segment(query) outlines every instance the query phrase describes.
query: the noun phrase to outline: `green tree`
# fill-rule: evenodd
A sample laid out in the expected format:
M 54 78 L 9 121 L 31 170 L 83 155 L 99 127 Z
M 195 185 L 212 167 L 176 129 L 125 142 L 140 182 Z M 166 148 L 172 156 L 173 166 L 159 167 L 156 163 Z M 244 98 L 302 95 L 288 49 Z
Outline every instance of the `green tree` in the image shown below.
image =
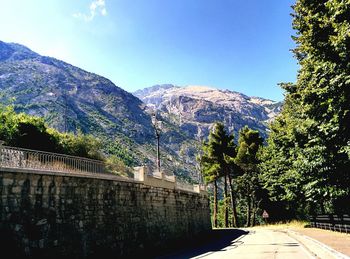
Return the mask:
M 200 162 L 202 170 L 203 178 L 206 184 L 211 183 L 213 183 L 214 187 L 213 194 L 213 223 L 214 227 L 217 227 L 218 225 L 217 215 L 218 211 L 218 188 L 217 183 L 220 173 L 220 167 L 219 165 L 213 156 L 212 148 L 209 144 L 204 142 L 202 145 L 202 150 L 203 154 L 202 154 Z
M 270 198 L 273 202 L 280 201 L 285 202 L 285 209 L 292 209 L 294 215 L 300 204 L 305 204 L 305 195 L 303 187 L 306 183 L 305 177 L 300 170 L 300 162 L 299 155 L 308 138 L 307 127 L 307 120 L 300 112 L 301 108 L 297 98 L 294 93 L 295 86 L 289 83 L 280 85 L 290 93 L 286 96 L 282 112 L 280 114 L 270 126 L 270 131 L 266 146 L 259 153 L 260 162 L 259 167 L 261 172 L 260 177 L 266 190 L 268 190 Z
M 227 134 L 222 123 L 215 123 L 214 126 L 213 131 L 210 133 L 208 143 L 203 143 L 203 154 L 201 158 L 201 162 L 203 171 L 203 175 L 205 182 L 214 182 L 214 223 L 215 223 L 217 212 L 217 182 L 219 178 L 223 177 L 224 181 L 224 205 L 225 209 L 224 220 L 225 227 L 229 227 L 229 207 L 227 203 L 228 201 L 228 184 L 230 181 L 229 176 L 231 171 L 230 167 L 231 165 L 229 160 L 234 158 L 235 152 L 235 147 L 233 135 Z M 234 201 L 232 202 L 233 218 L 233 225 L 236 226 L 237 219 L 237 215 Z M 231 201 L 235 198 L 233 197 L 235 196 L 231 197 Z M 233 192 L 231 187 L 231 189 L 231 195 Z
M 114 155 L 110 155 L 105 161 L 106 165 L 106 169 L 110 172 L 121 176 L 129 177 L 133 177 L 133 174 L 131 169 L 125 165 L 125 164 L 118 156 Z
M 11 106 L 5 107 L 1 106 L 0 109 L 0 139 L 4 140 L 6 145 L 51 152 L 56 152 L 71 155 L 103 160 L 104 158 L 103 154 L 100 152 L 101 148 L 101 144 L 99 140 L 90 135 L 85 135 L 79 132 L 76 135 L 71 133 L 61 133 L 54 129 L 47 127 L 43 119 L 35 116 L 32 116 L 22 113 L 17 114 Z
M 281 114 L 271 127 L 271 132 L 268 142 L 268 146 L 262 154 L 262 164 L 264 184 L 269 191 L 273 198 L 287 200 L 291 206 L 297 206 L 301 213 L 306 207 L 309 213 L 322 212 L 343 212 L 349 210 L 350 196 L 350 161 L 349 157 L 350 127 L 350 2 L 338 0 L 325 1 L 321 0 L 298 0 L 294 6 L 293 25 L 298 34 L 293 38 L 297 44 L 294 53 L 301 67 L 298 73 L 296 85 L 289 84 L 283 85 L 286 91 L 286 101 Z M 299 203 L 294 201 L 299 198 Z M 285 188 L 281 191 L 281 185 Z
M 105 156 L 101 153 L 102 145 L 99 139 L 91 135 L 85 134 L 79 131 L 75 134 L 71 133 L 60 133 L 53 129 L 48 130 L 52 135 L 56 135 L 59 141 L 60 148 L 62 153 L 83 157 L 94 159 L 103 160 Z
M 253 130 L 245 126 L 239 132 L 239 137 L 238 141 L 237 154 L 235 158 L 235 163 L 242 169 L 243 174 L 237 178 L 237 183 L 238 189 L 242 195 L 245 199 L 247 207 L 246 221 L 246 225 L 250 226 L 255 224 L 256 212 L 259 202 L 257 194 L 260 184 L 258 179 L 259 175 L 258 165 L 259 161 L 257 155 L 259 148 L 263 145 L 263 140 L 258 131 Z
M 17 114 L 11 106 L 0 108 L 0 139 L 4 140 L 7 145 L 38 150 L 56 152 L 58 151 L 58 145 L 57 138 L 49 133 L 43 119 L 36 117 L 27 115 L 23 113 Z
M 316 159 L 316 164 L 307 168 L 304 173 L 311 176 L 306 189 L 308 199 L 319 201 L 320 193 L 324 202 L 328 202 L 331 210 L 338 210 L 350 203 L 350 173 L 349 169 L 350 163 L 349 157 L 345 150 L 349 146 L 350 136 L 350 19 L 350 2 L 338 0 L 324 1 L 304 1 L 297 1 L 294 7 L 295 14 L 293 24 L 298 33 L 295 40 L 298 45 L 295 52 L 301 67 L 298 77 L 297 90 L 301 97 L 301 102 L 304 114 L 310 121 L 308 127 L 309 137 L 306 147 L 307 153 L 302 156 L 312 164 Z M 338 202 L 344 203 L 340 206 L 336 206 Z M 312 156 L 308 155 L 311 151 Z

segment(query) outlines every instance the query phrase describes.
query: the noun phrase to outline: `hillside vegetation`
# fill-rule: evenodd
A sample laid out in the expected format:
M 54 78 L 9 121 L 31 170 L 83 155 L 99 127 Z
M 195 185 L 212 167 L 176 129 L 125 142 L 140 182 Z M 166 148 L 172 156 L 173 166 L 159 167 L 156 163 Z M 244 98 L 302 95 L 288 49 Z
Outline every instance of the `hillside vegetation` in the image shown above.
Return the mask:
M 103 152 L 108 156 L 114 156 L 130 167 L 135 166 L 145 165 L 155 168 L 156 154 L 156 138 L 151 118 L 155 110 L 150 109 L 150 102 L 138 95 L 147 105 L 138 98 L 122 89 L 106 78 L 84 70 L 57 59 L 43 56 L 20 44 L 0 42 L 0 103 L 13 105 L 15 111 L 37 116 L 41 118 L 51 127 L 62 133 L 80 133 L 92 135 L 100 140 Z M 215 95 L 223 96 L 224 100 L 220 102 L 216 100 L 210 101 L 209 95 L 202 99 L 203 91 L 199 88 L 191 92 L 172 85 L 170 91 L 163 99 L 162 105 L 156 108 L 157 117 L 162 121 L 160 140 L 161 169 L 165 171 L 186 179 L 190 181 L 198 181 L 199 177 L 198 165 L 195 159 L 196 154 L 200 148 L 200 142 L 208 137 L 210 128 L 218 120 L 224 119 L 228 128 L 238 134 L 238 129 L 246 124 L 259 130 L 262 135 L 266 137 L 266 128 L 268 120 L 272 119 L 279 111 L 280 104 L 259 98 L 250 97 L 234 92 L 211 89 Z M 147 93 L 150 89 L 145 89 L 139 93 Z
M 94 159 L 103 160 L 104 156 L 101 152 L 101 142 L 97 139 L 90 135 L 86 135 L 79 133 L 75 135 L 71 133 L 61 133 L 54 129 L 47 126 L 43 119 L 35 116 L 31 116 L 23 113 L 16 113 L 11 106 L 6 107 L 0 107 L 0 139 L 3 140 L 5 145 L 43 151 L 59 153 L 76 156 L 84 157 Z
M 115 156 L 122 160 L 126 165 L 131 166 L 146 164 L 150 165 L 154 164 L 156 154 L 154 130 L 151 121 L 151 117 L 144 109 L 144 104 L 136 97 L 120 88 L 104 77 L 91 73 L 54 58 L 42 56 L 19 44 L 0 42 L 0 103 L 13 105 L 15 111 L 37 116 L 43 119 L 51 127 L 61 132 L 76 134 L 80 133 L 92 135 L 100 140 L 103 152 L 108 156 Z M 174 171 L 181 166 L 187 175 L 194 168 L 184 166 L 180 157 L 163 143 L 161 147 L 163 168 Z M 162 134 L 162 143 L 166 142 L 167 134 Z M 173 140 L 179 135 L 176 131 L 171 134 Z

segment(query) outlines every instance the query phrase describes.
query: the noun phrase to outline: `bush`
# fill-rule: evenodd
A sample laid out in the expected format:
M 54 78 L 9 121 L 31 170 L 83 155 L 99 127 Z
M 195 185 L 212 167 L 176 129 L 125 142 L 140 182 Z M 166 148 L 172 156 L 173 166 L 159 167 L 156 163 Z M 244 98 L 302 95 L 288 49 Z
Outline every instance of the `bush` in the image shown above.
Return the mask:
M 47 127 L 43 119 L 35 116 L 31 116 L 23 113 L 16 114 L 12 106 L 0 107 L 0 139 L 5 141 L 5 145 L 50 152 L 54 152 L 100 160 L 104 159 L 104 155 L 100 152 L 102 144 L 99 140 L 90 135 L 85 135 L 80 132 L 76 135 L 69 133 L 61 133 L 54 129 Z

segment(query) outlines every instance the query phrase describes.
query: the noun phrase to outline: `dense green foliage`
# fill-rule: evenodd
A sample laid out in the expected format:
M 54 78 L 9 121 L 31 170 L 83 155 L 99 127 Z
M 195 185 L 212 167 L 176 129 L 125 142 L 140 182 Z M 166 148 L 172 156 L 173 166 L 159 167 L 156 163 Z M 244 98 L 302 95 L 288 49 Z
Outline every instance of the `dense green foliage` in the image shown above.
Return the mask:
M 246 226 L 254 226 L 256 221 L 256 216 L 261 200 L 261 196 L 262 188 L 259 180 L 259 176 L 258 161 L 257 155 L 259 148 L 263 145 L 263 140 L 258 131 L 253 130 L 245 126 L 239 132 L 239 136 L 237 150 L 237 154 L 234 161 L 240 170 L 241 174 L 235 180 L 236 189 L 240 196 L 240 202 L 245 204 L 244 209 L 242 209 L 246 211 Z
M 120 175 L 121 176 L 129 177 L 133 177 L 133 173 L 131 168 L 126 165 L 125 164 L 120 158 L 119 156 L 115 155 L 111 155 L 107 157 L 105 161 L 106 165 L 106 168 L 109 172 Z
M 52 128 L 48 128 L 44 122 L 44 120 L 38 117 L 27 115 L 23 113 L 16 114 L 11 106 L 6 107 L 0 107 L 0 139 L 4 141 L 6 145 L 37 150 L 60 153 L 96 159 L 103 159 L 103 156 L 101 152 L 101 143 L 95 138 L 89 135 L 84 135 L 80 133 L 76 135 L 68 133 L 60 133 Z
M 113 141 L 103 140 L 104 143 L 106 143 L 105 148 L 106 152 L 111 155 L 116 157 L 124 163 L 125 165 L 130 167 L 135 166 L 137 165 L 137 161 L 132 152 L 128 150 L 116 139 Z
M 5 141 L 5 145 L 30 149 L 57 153 L 102 160 L 106 162 L 106 169 L 110 172 L 125 176 L 131 176 L 132 171 L 131 167 L 135 165 L 135 160 L 130 151 L 125 149 L 119 142 L 109 140 L 102 138 L 101 140 L 91 135 L 82 134 L 79 130 L 77 134 L 69 133 L 62 133 L 52 128 L 47 127 L 43 119 L 35 116 L 31 116 L 23 113 L 16 113 L 12 106 L 0 106 L 0 140 Z
M 294 6 L 293 23 L 294 28 L 297 32 L 295 39 L 297 46 L 294 52 L 301 67 L 299 71 L 296 84 L 283 84 L 282 86 L 286 91 L 285 103 L 281 114 L 271 126 L 271 131 L 268 141 L 268 145 L 261 154 L 262 163 L 260 167 L 263 173 L 262 179 L 265 187 L 269 192 L 271 199 L 282 202 L 292 215 L 299 216 L 312 213 L 337 212 L 341 213 L 350 211 L 350 120 L 350 1 L 332 0 L 328 1 L 318 0 L 298 0 Z
M 257 213 L 261 199 L 261 185 L 259 179 L 258 161 L 257 154 L 259 149 L 262 145 L 263 141 L 258 131 L 251 130 L 246 126 L 239 131 L 239 135 L 238 146 L 234 142 L 234 136 L 227 134 L 222 123 L 215 123 L 212 131 L 209 136 L 208 142 L 204 142 L 202 148 L 202 154 L 200 160 L 203 177 L 206 183 L 213 183 L 213 195 L 211 199 L 213 215 L 213 223 L 214 227 L 224 227 L 244 225 L 249 226 L 256 224 Z M 218 198 L 218 193 L 223 193 L 223 197 Z M 230 195 L 227 194 L 230 190 Z M 243 215 L 245 213 L 245 220 Z
M 230 173 L 229 163 L 229 159 L 234 157 L 235 151 L 235 145 L 233 141 L 233 136 L 227 134 L 222 123 L 216 123 L 214 126 L 214 130 L 210 133 L 208 142 L 203 144 L 203 153 L 200 160 L 202 169 L 203 177 L 206 183 L 214 182 L 214 197 L 213 201 L 214 205 L 213 212 L 213 217 L 214 227 L 218 227 L 217 216 L 218 205 L 217 192 L 217 182 L 219 178 L 224 177 L 224 192 L 225 214 L 224 219 L 225 223 L 225 227 L 228 227 L 228 221 L 229 219 L 228 214 L 229 212 L 227 203 L 228 201 L 227 177 Z M 235 222 L 237 217 L 234 217 Z

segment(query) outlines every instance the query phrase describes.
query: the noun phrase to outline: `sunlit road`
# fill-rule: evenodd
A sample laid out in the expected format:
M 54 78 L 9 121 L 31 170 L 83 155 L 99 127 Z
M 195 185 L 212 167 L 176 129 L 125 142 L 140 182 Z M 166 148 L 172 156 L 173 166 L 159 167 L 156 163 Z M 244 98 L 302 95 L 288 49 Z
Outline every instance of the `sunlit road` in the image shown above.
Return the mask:
M 255 229 L 244 232 L 246 231 L 238 230 L 224 230 L 218 239 L 216 239 L 205 245 L 165 256 L 159 258 L 216 258 L 214 259 L 223 258 L 247 258 L 262 259 L 266 258 L 295 259 L 314 258 L 300 243 L 283 232 L 265 229 Z

